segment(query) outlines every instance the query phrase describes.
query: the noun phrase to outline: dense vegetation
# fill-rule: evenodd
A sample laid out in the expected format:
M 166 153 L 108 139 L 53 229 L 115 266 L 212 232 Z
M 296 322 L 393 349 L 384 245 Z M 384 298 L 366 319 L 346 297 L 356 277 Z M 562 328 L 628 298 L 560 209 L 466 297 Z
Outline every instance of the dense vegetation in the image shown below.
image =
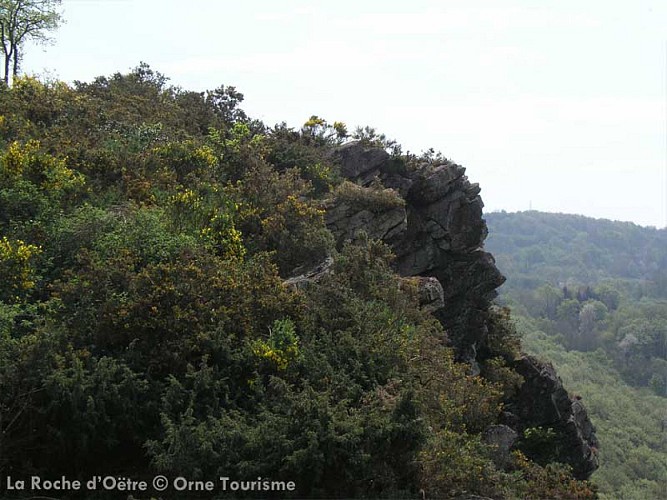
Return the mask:
M 414 497 L 422 488 L 432 497 L 470 492 L 498 497 L 591 497 L 595 492 L 558 464 L 535 465 L 518 450 L 504 470 L 494 465 L 492 448 L 482 443 L 481 432 L 498 419 L 503 399 L 517 381 L 504 365 L 519 353 L 503 315 L 497 319 L 497 352 L 484 372 L 496 374 L 491 380 L 471 375 L 467 365 L 456 363 L 441 325 L 418 307 L 415 287 L 391 272 L 391 253 L 382 243 L 367 240 L 337 250 L 323 220 L 322 201 L 334 191 L 358 195 L 353 187 L 342 184 L 327 152 L 347 138 L 346 126 L 312 117 L 299 131 L 280 125 L 271 128 L 246 116 L 239 106 L 244 97 L 231 86 L 200 94 L 168 86 L 164 77 L 143 64 L 131 72 L 72 85 L 22 78 L 0 92 L 0 474 L 83 477 L 114 474 L 140 479 L 158 473 L 208 480 L 223 475 L 242 479 L 269 478 L 295 481 L 298 497 Z M 334 272 L 300 291 L 284 285 L 284 280 L 329 256 L 334 256 Z M 358 132 L 363 141 L 389 144 L 367 128 Z M 411 158 L 393 149 L 397 161 L 407 164 Z
M 667 231 L 641 227 L 630 223 L 614 222 L 569 215 L 525 212 L 516 214 L 492 213 L 486 216 L 490 234 L 486 244 L 509 279 L 501 290 L 501 301 L 512 306 L 524 336 L 523 343 L 526 350 L 553 361 L 568 387 L 584 397 L 602 445 L 600 452 L 601 468 L 593 477 L 603 493 L 615 498 L 661 498 L 667 489 L 667 340 Z

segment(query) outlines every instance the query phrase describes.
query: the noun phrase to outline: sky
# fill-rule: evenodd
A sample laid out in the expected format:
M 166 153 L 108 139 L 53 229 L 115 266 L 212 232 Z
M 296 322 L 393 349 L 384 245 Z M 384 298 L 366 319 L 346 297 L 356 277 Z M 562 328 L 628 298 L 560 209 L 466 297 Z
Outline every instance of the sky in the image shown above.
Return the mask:
M 663 0 L 566 0 L 554 1 L 488 0 L 363 0 L 243 0 L 63 0 L 62 9 L 66 23 L 54 33 L 52 46 L 26 46 L 23 68 L 26 73 L 69 81 L 88 81 L 97 76 L 128 71 L 142 61 L 170 78 L 170 83 L 191 90 L 213 89 L 223 84 L 234 86 L 245 95 L 244 111 L 270 125 L 284 121 L 297 129 L 312 115 L 348 124 L 348 129 L 368 125 L 396 140 L 414 154 L 432 148 L 467 168 L 469 180 L 480 183 L 486 211 L 535 210 L 574 213 L 659 227 L 667 226 L 667 3 Z

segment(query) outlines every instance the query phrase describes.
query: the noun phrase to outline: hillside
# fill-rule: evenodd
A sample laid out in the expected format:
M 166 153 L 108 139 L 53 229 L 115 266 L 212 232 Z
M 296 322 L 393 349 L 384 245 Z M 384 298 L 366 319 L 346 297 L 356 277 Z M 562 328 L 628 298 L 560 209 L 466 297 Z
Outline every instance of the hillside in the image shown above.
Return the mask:
M 600 470 L 593 476 L 605 498 L 661 498 L 667 489 L 667 435 L 664 428 L 667 415 L 667 299 L 665 293 L 665 273 L 667 260 L 667 231 L 641 227 L 634 224 L 593 219 L 572 215 L 526 212 L 517 214 L 499 213 L 485 214 L 490 231 L 486 246 L 495 256 L 499 267 L 509 278 L 500 291 L 500 302 L 512 305 L 527 352 L 553 361 L 567 386 L 585 399 L 600 440 Z
M 623 280 L 633 294 L 667 298 L 667 230 L 641 227 L 632 223 L 595 219 L 577 215 L 557 214 L 530 211 L 514 213 L 495 212 L 484 215 L 491 230 L 486 245 L 495 256 L 499 266 L 509 277 L 504 289 L 530 288 L 547 282 L 553 284 L 564 283 L 598 283 L 608 280 Z
M 464 168 L 437 155 L 411 155 L 368 127 L 350 135 L 344 124 L 311 117 L 301 129 L 262 124 L 242 111 L 243 95 L 231 86 L 200 93 L 169 86 L 165 77 L 143 64 L 131 72 L 72 84 L 23 78 L 0 90 L 0 472 L 3 476 L 56 478 L 125 477 L 150 484 L 156 473 L 167 476 L 167 490 L 148 489 L 147 493 L 178 497 L 176 477 L 215 489 L 187 492 L 192 496 L 232 495 L 311 498 L 388 497 L 463 497 L 474 494 L 495 498 L 595 498 L 595 488 L 587 480 L 597 467 L 597 440 L 583 403 L 566 392 L 551 366 L 523 355 L 508 312 L 491 304 L 504 278 L 482 246 L 486 233 L 479 186 L 469 183 Z M 65 490 L 65 498 L 82 494 Z

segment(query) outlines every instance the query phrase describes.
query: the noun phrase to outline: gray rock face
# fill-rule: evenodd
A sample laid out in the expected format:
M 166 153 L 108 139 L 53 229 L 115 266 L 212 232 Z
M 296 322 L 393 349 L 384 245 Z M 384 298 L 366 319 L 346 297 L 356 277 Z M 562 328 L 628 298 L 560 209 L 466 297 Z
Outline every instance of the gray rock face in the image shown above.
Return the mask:
M 389 154 L 382 149 L 378 148 L 364 146 L 357 142 L 351 142 L 336 149 L 331 158 L 341 166 L 341 174 L 347 178 L 361 181 L 360 184 L 365 185 L 371 181 L 377 174 L 382 166 L 386 165 L 390 158 Z
M 354 240 L 361 231 L 390 245 L 396 255 L 395 267 L 400 276 L 421 276 L 420 290 L 422 307 L 428 308 L 443 325 L 459 359 L 469 363 L 473 374 L 478 372 L 477 347 L 482 345 L 488 334 L 489 310 L 497 289 L 505 280 L 491 255 L 482 249 L 487 234 L 479 185 L 470 183 L 463 167 L 450 162 L 434 166 L 428 165 L 412 170 L 398 168 L 385 150 L 365 146 L 357 142 L 351 142 L 334 151 L 331 158 L 339 164 L 342 175 L 361 186 L 368 186 L 376 179 L 386 188 L 392 188 L 406 201 L 405 206 L 374 210 L 356 208 L 342 201 L 330 200 L 325 221 L 341 246 L 345 240 Z M 597 443 L 594 430 L 581 403 L 570 399 L 552 367 L 527 357 L 517 362 L 516 370 L 526 378 L 518 398 L 506 409 L 504 421 L 518 434 L 528 427 L 549 425 L 558 429 L 565 443 L 559 447 L 561 461 L 571 464 L 578 478 L 587 478 L 597 467 Z M 503 430 L 503 451 L 510 440 L 511 432 Z
M 599 466 L 597 450 L 598 443 L 594 427 L 590 421 L 583 405 L 579 399 L 570 397 L 552 365 L 543 363 L 529 356 L 525 356 L 515 363 L 515 369 L 524 378 L 524 382 L 514 400 L 505 408 L 519 417 L 519 431 L 537 427 L 554 429 L 558 437 L 557 455 L 558 461 L 572 465 L 575 477 L 586 480 Z
M 448 162 L 438 166 L 426 166 L 415 171 L 396 172 L 387 153 L 379 148 L 370 148 L 357 142 L 351 142 L 337 149 L 331 157 L 337 161 L 344 176 L 360 185 L 368 185 L 376 178 L 387 188 L 392 188 L 405 198 L 406 206 L 374 211 L 356 208 L 347 203 L 334 200 L 327 206 L 326 222 L 340 246 L 346 240 L 355 240 L 360 231 L 364 231 L 372 238 L 381 239 L 391 246 L 396 256 L 395 270 L 402 276 L 430 276 L 436 278 L 442 286 L 445 308 L 437 308 L 437 316 L 446 328 L 463 358 L 470 359 L 469 352 L 487 334 L 483 318 L 498 287 L 506 280 L 495 266 L 493 257 L 481 249 L 488 230 L 482 216 L 483 203 L 479 195 L 480 187 L 468 181 L 464 167 Z
M 334 236 L 339 246 L 346 240 L 354 241 L 362 230 L 372 239 L 380 239 L 390 244 L 400 240 L 407 228 L 407 219 L 404 207 L 398 207 L 376 213 L 364 209 L 360 210 L 347 203 L 338 203 L 329 206 L 326 213 L 326 220 L 327 226 Z
M 495 452 L 493 457 L 494 461 L 498 467 L 503 468 L 510 464 L 510 450 L 518 437 L 518 433 L 513 429 L 505 425 L 495 425 L 486 429 L 482 437 L 484 442 L 495 447 Z
M 465 168 L 461 166 L 451 163 L 447 163 L 434 168 L 426 169 L 418 175 L 407 195 L 408 200 L 414 204 L 419 205 L 426 205 L 440 200 L 448 195 L 450 191 L 454 190 L 457 184 L 456 181 L 462 178 L 465 172 Z
M 284 284 L 296 290 L 304 289 L 311 283 L 316 282 L 331 272 L 331 268 L 333 265 L 333 257 L 327 257 L 324 261 L 313 268 L 306 271 L 302 274 L 287 279 Z
M 441 310 L 444 306 L 444 291 L 439 281 L 433 277 L 417 277 L 418 282 L 417 284 L 419 292 L 419 302 L 422 310 L 431 313 Z

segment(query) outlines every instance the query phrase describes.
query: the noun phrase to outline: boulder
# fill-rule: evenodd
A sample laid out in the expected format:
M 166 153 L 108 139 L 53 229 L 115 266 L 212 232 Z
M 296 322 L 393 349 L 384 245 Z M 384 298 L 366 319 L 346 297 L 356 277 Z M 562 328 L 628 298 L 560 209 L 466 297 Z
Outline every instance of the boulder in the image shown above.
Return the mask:
M 505 468 L 510 464 L 511 460 L 510 451 L 518 437 L 518 433 L 513 429 L 506 425 L 493 425 L 485 430 L 482 436 L 482 441 L 494 447 L 493 461 L 500 468 Z
M 441 284 L 435 277 L 417 277 L 417 284 L 419 295 L 419 302 L 422 309 L 427 312 L 432 313 L 436 312 L 444 307 L 444 292 Z

